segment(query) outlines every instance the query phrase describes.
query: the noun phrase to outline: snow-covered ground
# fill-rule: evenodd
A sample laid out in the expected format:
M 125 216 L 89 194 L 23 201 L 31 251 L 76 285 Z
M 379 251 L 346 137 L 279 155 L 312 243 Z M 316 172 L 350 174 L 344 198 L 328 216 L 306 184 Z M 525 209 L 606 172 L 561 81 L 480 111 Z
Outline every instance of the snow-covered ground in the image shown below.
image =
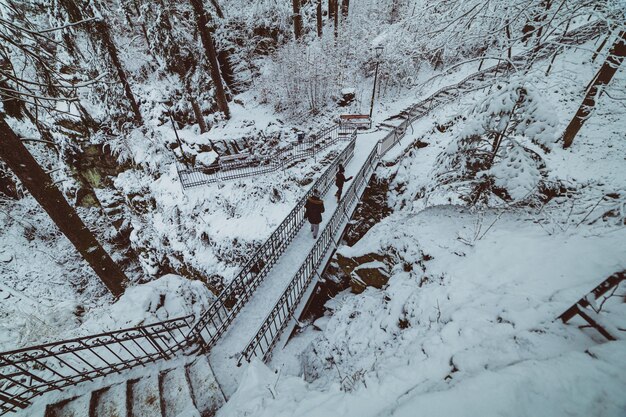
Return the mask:
M 190 310 L 206 304 L 212 297 L 208 289 L 202 296 L 203 302 L 194 306 L 192 300 L 186 297 L 188 305 L 182 309 L 164 309 L 160 313 L 151 308 L 154 290 L 164 294 L 176 287 L 183 293 L 204 281 L 215 292 L 234 277 L 249 254 L 271 234 L 313 182 L 347 143 L 340 141 L 318 155 L 284 170 L 262 176 L 213 184 L 184 191 L 180 184 L 172 157 L 145 154 L 146 160 L 158 165 L 163 172 L 157 180 L 137 170 L 126 170 L 115 178 L 115 189 L 127 198 L 135 211 L 124 211 L 125 220 L 132 224 L 131 242 L 144 268 L 139 281 L 148 283 L 131 288 L 119 303 L 125 304 L 129 293 L 142 295 L 142 302 L 128 303 L 128 309 L 137 310 L 129 317 L 115 316 L 115 302 L 92 271 L 31 196 L 0 206 L 0 216 L 3 226 L 0 231 L 0 317 L 4 318 L 0 327 L 0 350 L 9 350 L 42 342 L 83 335 L 103 329 L 111 330 L 162 319 L 164 315 L 170 318 L 188 314 Z M 225 135 L 258 135 L 258 129 L 268 131 L 275 129 L 276 117 L 270 118 L 264 105 L 248 109 L 235 105 L 231 130 L 226 126 L 211 133 L 214 139 Z M 170 288 L 154 280 L 175 271 L 187 278 Z M 208 137 L 191 128 L 178 131 L 185 140 L 207 143 Z M 99 214 L 93 208 L 79 211 L 87 223 L 93 225 Z M 173 137 L 174 131 L 165 124 L 159 130 L 161 137 Z
M 407 139 L 385 157 L 390 166 L 381 167 L 377 174 L 391 180 L 388 202 L 395 212 L 372 228 L 354 247 L 341 247 L 339 253 L 350 258 L 375 252 L 384 256 L 391 272 L 388 284 L 382 289 L 369 288 L 358 296 L 345 291 L 327 303 L 327 314 L 275 353 L 268 366 L 256 361 L 241 369 L 242 383 L 218 415 L 372 416 L 377 415 L 579 415 L 626 416 L 626 344 L 622 341 L 603 343 L 602 337 L 553 320 L 564 310 L 614 271 L 626 269 L 626 157 L 626 126 L 623 100 L 613 91 L 623 91 L 626 78 L 622 71 L 598 102 L 598 108 L 567 152 L 555 143 L 550 153 L 537 148 L 545 163 L 544 180 L 567 190 L 541 206 L 505 205 L 467 209 L 453 191 L 442 191 L 433 185 L 438 158 L 462 127 L 481 92 L 470 93 L 413 125 Z M 192 314 L 197 317 L 214 300 L 210 290 L 201 282 L 168 273 L 173 271 L 206 281 L 214 292 L 235 275 L 246 255 L 266 239 L 338 151 L 340 146 L 284 171 L 257 178 L 226 182 L 182 192 L 170 152 L 161 144 L 173 144 L 173 132 L 167 124 L 155 123 L 161 113 L 155 109 L 152 141 L 138 131 L 121 140 L 136 153 L 127 156 L 145 169 L 125 171 L 115 179 L 115 189 L 131 200 L 133 232 L 131 239 L 150 282 L 132 287 L 115 303 L 30 197 L 12 204 L 0 235 L 1 315 L 0 348 L 9 349 L 40 341 L 99 332 Z M 252 93 L 240 95 L 232 105 L 233 116 L 229 122 L 216 121 L 210 133 L 200 135 L 197 126 L 179 130 L 186 154 L 208 163 L 215 153 L 202 151 L 211 141 L 251 139 L 259 153 L 290 141 L 294 126 L 306 130 L 319 127 L 330 118 L 325 115 L 304 126 L 287 125 Z M 602 60 L 588 66 L 592 43 L 556 60 L 550 78 L 533 77 L 533 87 L 542 93 L 557 117 L 555 130 L 562 131 L 580 103 L 581 86 L 587 83 Z M 375 104 L 375 120 L 384 120 L 433 91 L 463 78 L 478 67 L 476 60 L 397 97 L 387 96 Z M 231 344 L 216 350 L 222 373 L 228 373 L 242 346 Z M 246 340 L 256 321 L 235 322 Z M 429 146 L 410 150 L 404 158 L 402 151 L 416 138 Z M 426 82 L 435 73 L 426 67 L 414 83 Z M 271 307 L 275 297 L 265 297 L 260 304 Z M 453 127 L 437 130 L 452 120 Z M 538 65 L 535 71 L 542 74 L 546 68 Z M 625 313 L 618 306 L 612 313 Z
M 370 288 L 358 295 L 345 291 L 326 304 L 327 313 L 281 349 L 277 348 L 268 366 L 256 360 L 249 365 L 239 388 L 217 415 L 221 416 L 328 416 L 407 416 L 416 415 L 457 416 L 589 416 L 626 416 L 626 341 L 607 342 L 598 334 L 554 319 L 613 272 L 626 269 L 626 126 L 623 103 L 603 95 L 598 102 L 598 108 L 577 137 L 572 148 L 564 151 L 557 142 L 550 153 L 544 153 L 546 181 L 562 184 L 568 191 L 539 207 L 498 205 L 490 208 L 471 208 L 448 203 L 448 198 L 456 203 L 453 193 L 430 195 L 437 158 L 448 146 L 464 121 L 443 132 L 428 127 L 444 123 L 465 112 L 474 99 L 472 95 L 438 110 L 431 120 L 422 122 L 413 135 L 430 146 L 411 150 L 397 165 L 379 168 L 378 175 L 392 178 L 388 200 L 395 213 L 374 226 L 357 245 L 338 249 L 343 256 L 354 257 L 375 252 L 384 255 L 391 271 L 389 283 L 381 289 Z M 580 103 L 580 89 L 593 75 L 594 67 L 581 69 L 592 47 L 588 45 L 556 62 L 551 76 L 538 85 L 558 117 L 558 131 L 562 131 Z M 619 302 L 611 312 L 618 327 L 624 327 L 624 311 Z M 610 92 L 622 90 L 626 80 L 623 71 L 613 82 Z M 399 155 L 392 153 L 386 157 L 391 161 Z
M 315 322 L 323 332 L 308 329 L 299 337 L 311 342 L 291 341 L 305 350 L 276 352 L 269 368 L 281 371 L 277 375 L 258 362 L 251 365 L 246 379 L 219 415 L 348 415 L 409 415 L 426 410 L 435 415 L 596 415 L 623 416 L 626 400 L 622 394 L 626 385 L 625 341 L 597 345 L 603 339 L 589 337 L 573 326 L 566 326 L 553 319 L 612 272 L 626 268 L 624 253 L 625 228 L 598 236 L 591 228 L 549 235 L 539 226 L 516 213 L 475 213 L 457 206 L 429 208 L 418 213 L 396 213 L 373 228 L 359 244 L 341 251 L 346 256 L 394 251 L 392 277 L 384 290 L 370 288 L 358 296 L 346 291 L 327 304 L 329 315 Z M 299 353 L 298 368 L 290 357 Z

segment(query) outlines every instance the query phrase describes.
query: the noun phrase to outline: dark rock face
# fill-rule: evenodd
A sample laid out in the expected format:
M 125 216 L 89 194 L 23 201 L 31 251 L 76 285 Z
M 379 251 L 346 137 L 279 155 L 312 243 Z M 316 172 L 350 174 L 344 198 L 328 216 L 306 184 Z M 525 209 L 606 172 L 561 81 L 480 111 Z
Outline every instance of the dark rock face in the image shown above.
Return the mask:
M 392 209 L 387 205 L 387 193 L 391 179 L 383 179 L 379 178 L 374 174 L 363 196 L 361 202 L 352 216 L 351 223 L 344 236 L 344 240 L 347 245 L 352 246 L 364 236 L 370 228 L 392 213 Z
M 76 193 L 76 205 L 82 207 L 93 207 L 101 205 L 93 191 L 94 188 L 106 188 L 112 186 L 111 177 L 114 177 L 129 168 L 129 166 L 121 165 L 113 155 L 101 144 L 91 144 L 83 146 L 82 152 L 71 155 L 71 161 L 69 165 L 72 169 L 74 175 L 79 182 L 80 186 Z
M 336 256 L 338 268 L 342 276 L 348 279 L 353 293 L 362 293 L 368 285 L 380 289 L 389 281 L 389 266 L 393 263 L 388 255 L 384 255 L 377 253 L 371 253 L 365 255 L 353 258 L 347 258 L 338 253 Z
M 380 289 L 389 281 L 389 272 L 384 264 L 376 263 L 362 265 L 354 271 L 350 281 L 352 292 L 357 293 L 357 294 L 362 292 L 369 286 Z

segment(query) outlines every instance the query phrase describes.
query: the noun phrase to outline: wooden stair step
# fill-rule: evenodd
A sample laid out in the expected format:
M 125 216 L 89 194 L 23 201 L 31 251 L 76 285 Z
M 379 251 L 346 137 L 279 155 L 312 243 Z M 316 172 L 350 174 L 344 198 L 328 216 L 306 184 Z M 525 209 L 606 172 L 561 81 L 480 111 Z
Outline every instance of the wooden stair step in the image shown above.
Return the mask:
M 189 381 L 194 402 L 196 407 L 203 417 L 214 415 L 218 408 L 224 404 L 225 398 L 211 368 L 207 357 L 203 355 L 186 367 L 187 376 Z
M 90 414 L 94 417 L 127 417 L 127 394 L 126 383 L 121 383 L 93 392 L 92 395 L 90 405 Z
M 163 415 L 161 407 L 161 402 L 159 388 L 159 378 L 155 375 L 150 375 L 137 380 L 133 380 L 129 382 L 130 399 L 129 404 L 129 417 L 159 417 Z
M 195 408 L 186 375 L 185 367 L 178 367 L 161 373 L 159 376 L 160 380 L 161 403 L 164 410 L 163 417 L 175 417 L 184 412 L 189 412 Z

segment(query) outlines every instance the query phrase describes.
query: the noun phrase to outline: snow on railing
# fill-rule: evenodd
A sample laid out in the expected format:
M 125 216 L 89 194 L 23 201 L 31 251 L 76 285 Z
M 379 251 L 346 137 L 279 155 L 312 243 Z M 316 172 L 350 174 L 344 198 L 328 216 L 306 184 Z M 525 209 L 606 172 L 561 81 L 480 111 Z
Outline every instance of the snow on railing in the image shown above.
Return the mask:
M 404 121 L 381 140 L 368 156 L 364 164 L 355 176 L 345 195 L 340 202 L 331 218 L 318 238 L 314 246 L 277 301 L 274 307 L 268 314 L 256 333 L 241 353 L 239 360 L 239 365 L 244 360 L 250 361 L 253 356 L 261 357 L 264 362 L 268 360 L 274 347 L 296 310 L 313 279 L 317 275 L 322 263 L 331 247 L 337 247 L 343 230 L 357 204 L 360 200 L 372 174 L 384 154 L 404 137 L 409 124 L 423 114 L 419 113 Z M 418 104 L 425 104 L 432 97 Z
M 249 360 L 256 355 L 266 361 L 284 329 L 293 315 L 309 285 L 316 274 L 323 259 L 330 248 L 337 245 L 338 234 L 349 219 L 350 208 L 356 205 L 366 187 L 370 176 L 378 159 L 378 148 L 374 148 L 363 166 L 354 178 L 344 197 L 339 204 L 330 220 L 316 241 L 315 245 L 282 294 L 273 308 L 269 313 L 257 332 L 242 353 L 239 362 L 243 359 Z

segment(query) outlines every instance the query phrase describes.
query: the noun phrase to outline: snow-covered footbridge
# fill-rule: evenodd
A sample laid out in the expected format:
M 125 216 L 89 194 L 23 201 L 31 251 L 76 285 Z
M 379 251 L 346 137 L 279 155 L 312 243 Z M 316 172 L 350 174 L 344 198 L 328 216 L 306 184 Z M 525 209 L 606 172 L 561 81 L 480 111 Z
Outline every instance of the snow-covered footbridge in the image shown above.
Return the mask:
M 332 255 L 381 158 L 401 141 L 413 121 L 425 117 L 434 107 L 453 100 L 476 82 L 512 69 L 517 61 L 529 58 L 522 55 L 470 75 L 460 82 L 442 89 L 383 123 L 378 131 L 356 135 L 356 130 L 350 134 L 343 150 L 267 240 L 246 263 L 235 278 L 200 317 L 183 317 L 163 322 L 31 347 L 0 354 L 0 415 L 22 410 L 29 416 L 125 415 L 130 416 L 157 415 L 174 416 L 190 407 L 202 414 L 215 410 L 236 388 L 244 366 L 238 366 L 256 356 L 267 362 L 273 349 L 282 347 L 289 332 L 285 330 L 293 326 L 323 269 Z M 304 204 L 314 188 L 322 191 L 326 208 L 321 234 L 314 240 L 305 225 Z M 562 43 L 583 43 L 601 29 L 595 24 L 576 29 L 575 36 L 568 34 L 540 50 L 540 55 L 547 57 Z M 339 163 L 345 164 L 347 174 L 355 176 L 338 204 L 332 194 L 335 174 Z
M 162 410 L 182 410 L 178 404 L 171 404 L 162 388 L 171 377 L 180 374 L 175 380 L 176 390 L 193 391 L 193 369 L 200 368 L 203 381 L 219 381 L 220 390 L 228 397 L 237 387 L 242 362 L 257 356 L 267 360 L 287 326 L 295 323 L 298 310 L 313 288 L 312 281 L 319 275 L 341 238 L 342 233 L 358 203 L 380 158 L 401 139 L 410 123 L 444 100 L 445 95 L 440 92 L 421 103 L 396 121 L 398 126 L 389 125 L 386 129 L 358 135 L 355 130 L 350 134 L 345 147 L 269 238 L 246 263 L 238 274 L 197 321 L 190 316 L 159 323 L 47 344 L 0 354 L 0 414 L 24 410 L 30 415 L 65 416 L 82 414 L 79 410 L 85 407 L 118 410 L 135 401 L 134 386 L 156 384 L 154 394 Z M 320 190 L 324 198 L 326 209 L 320 235 L 314 240 L 305 224 L 304 204 L 314 188 Z M 340 162 L 353 177 L 340 202 L 333 196 L 335 173 Z M 216 407 L 223 399 L 223 395 L 201 401 L 200 412 Z M 208 363 L 194 359 L 206 355 L 210 358 Z M 195 397 L 190 393 L 190 403 L 196 403 Z M 125 393 L 121 398 L 111 392 Z

